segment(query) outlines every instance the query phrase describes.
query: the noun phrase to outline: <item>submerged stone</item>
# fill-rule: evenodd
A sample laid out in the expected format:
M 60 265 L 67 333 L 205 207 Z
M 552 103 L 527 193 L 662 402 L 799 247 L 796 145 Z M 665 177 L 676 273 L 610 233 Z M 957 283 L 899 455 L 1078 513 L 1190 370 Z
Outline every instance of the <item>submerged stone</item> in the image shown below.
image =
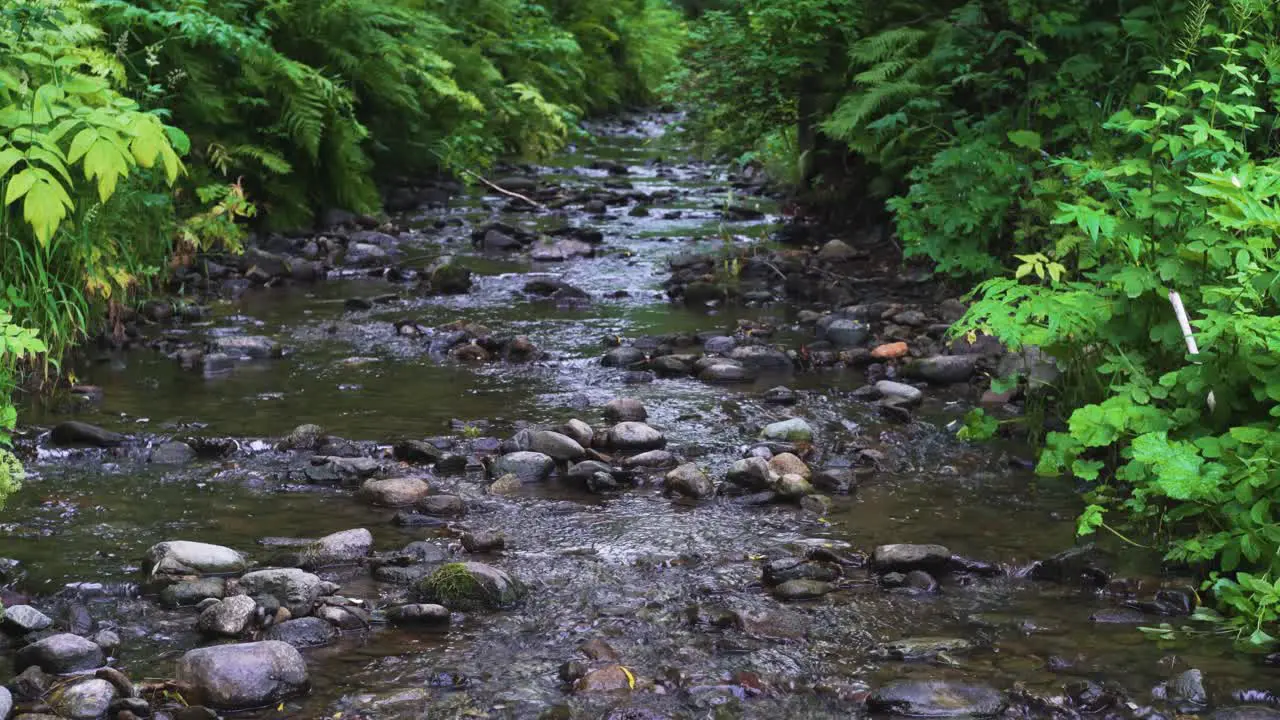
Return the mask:
M 901 716 L 934 718 L 949 717 L 989 717 L 999 714 L 1005 705 L 1003 694 L 990 687 L 972 684 L 939 680 L 907 680 L 892 683 L 874 691 L 868 698 L 867 705 L 871 711 Z

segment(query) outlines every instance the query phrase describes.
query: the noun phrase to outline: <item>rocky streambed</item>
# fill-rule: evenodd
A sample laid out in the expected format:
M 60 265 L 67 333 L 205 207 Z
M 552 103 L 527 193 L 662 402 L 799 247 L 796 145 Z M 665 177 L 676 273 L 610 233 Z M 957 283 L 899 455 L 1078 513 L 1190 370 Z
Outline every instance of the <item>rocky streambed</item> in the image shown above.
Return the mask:
M 840 238 L 784 221 L 759 179 L 695 161 L 665 130 L 676 118 L 639 116 L 594 127 L 595 137 L 544 167 L 511 168 L 496 182 L 524 198 L 429 181 L 407 182 L 388 200 L 398 213 L 388 222 L 333 212 L 319 232 L 261 238 L 244 258 L 202 258 L 180 279 L 187 299 L 147 305 L 76 372 L 86 386 L 32 414 L 21 442 L 32 476 L 0 522 L 0 595 L 8 609 L 0 631 L 0 717 L 58 717 L 539 718 L 1134 717 L 1278 718 L 1276 659 L 1237 655 L 1226 639 L 1206 634 L 1156 643 L 1136 628 L 1185 625 L 1197 598 L 1188 579 L 1162 572 L 1157 559 L 1124 547 L 1075 545 L 1076 487 L 1031 476 L 1028 449 L 1000 441 L 975 446 L 955 439 L 956 422 L 975 405 L 1016 416 L 1018 396 L 987 393 L 983 376 L 1017 370 L 1040 378 L 1054 370 L 1034 357 L 1010 357 L 985 340 L 952 342 L 944 332 L 964 308 L 949 290 L 902 266 L 876 233 Z

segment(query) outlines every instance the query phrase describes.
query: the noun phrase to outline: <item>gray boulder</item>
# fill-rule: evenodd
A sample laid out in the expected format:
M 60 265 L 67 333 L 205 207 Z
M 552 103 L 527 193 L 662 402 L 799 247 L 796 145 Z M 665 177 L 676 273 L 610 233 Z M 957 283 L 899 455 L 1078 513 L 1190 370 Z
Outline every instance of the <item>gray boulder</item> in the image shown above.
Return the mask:
M 308 546 L 300 554 L 299 567 L 310 570 L 326 567 L 358 563 L 372 552 L 373 536 L 367 529 L 359 528 L 334 533 L 321 538 Z
M 184 690 L 183 695 L 188 702 L 226 710 L 246 709 L 267 706 L 304 692 L 310 687 L 305 660 L 293 646 L 278 640 L 253 643 L 217 646 L 195 649 L 185 654 L 178 663 L 176 678 Z
M 49 698 L 49 704 L 59 717 L 71 720 L 98 720 L 105 717 L 110 706 L 117 696 L 117 689 L 105 679 L 88 679 L 57 688 Z
M 257 607 L 253 599 L 244 595 L 238 595 L 216 602 L 203 610 L 197 618 L 197 629 L 206 636 L 223 637 L 238 637 L 244 634 L 249 627 Z
M 0 610 L 0 629 L 7 633 L 14 635 L 21 635 L 47 629 L 52 626 L 53 620 L 29 605 L 16 605 Z
M 838 348 L 850 348 L 859 347 L 865 344 L 870 335 L 870 328 L 864 324 L 847 318 L 835 318 L 827 324 L 823 333 L 824 338 Z
M 297 648 L 317 647 L 329 644 L 337 637 L 338 631 L 329 622 L 317 617 L 306 617 L 287 621 L 273 626 L 263 635 L 263 640 L 284 642 Z
M 907 371 L 909 375 L 923 379 L 935 384 L 948 384 L 965 382 L 969 380 L 975 372 L 980 355 L 942 355 L 925 358 L 915 361 L 907 366 Z
M 677 467 L 666 475 L 664 481 L 664 487 L 666 491 L 678 494 L 688 498 L 701 499 L 710 497 L 715 494 L 715 485 L 698 466 L 692 463 Z
M 884 380 L 876 383 L 875 387 L 882 397 L 898 401 L 905 404 L 914 406 L 923 401 L 924 393 L 920 390 L 912 386 L 892 381 Z
M 553 458 L 543 453 L 530 451 L 521 451 L 502 456 L 494 464 L 492 468 L 492 476 L 500 477 L 510 474 L 514 475 L 523 483 L 536 483 L 547 479 L 555 469 L 555 462 Z
M 398 624 L 449 625 L 451 618 L 451 612 L 443 606 L 432 604 L 407 604 L 388 609 L 387 618 L 392 622 Z
M 286 607 L 295 618 L 302 617 L 310 613 L 315 602 L 321 596 L 324 585 L 320 578 L 315 575 L 296 568 L 278 568 L 261 570 L 249 573 L 240 578 L 239 583 L 241 590 L 249 596 L 269 595 L 275 598 L 282 606 Z
M 67 674 L 95 669 L 105 664 L 105 657 L 101 647 L 87 639 L 67 632 L 47 637 L 20 649 L 15 656 L 14 669 L 21 671 L 33 665 L 50 674 Z
M 5 686 L 0 686 L 0 719 L 4 718 L 8 718 L 12 711 L 13 707 L 13 698 L 11 692 Z
M 751 382 L 755 377 L 754 373 L 741 364 L 730 362 L 718 362 L 705 367 L 698 373 L 698 380 L 709 383 L 740 383 Z
M 607 402 L 602 413 L 606 421 L 615 423 L 624 422 L 643 422 L 647 420 L 648 416 L 647 410 L 639 399 L 633 398 L 617 398 Z
M 221 353 L 233 357 L 253 359 L 267 359 L 281 357 L 283 353 L 281 345 L 271 338 L 260 336 L 226 336 L 212 339 L 209 344 L 211 352 Z
M 558 432 L 542 430 L 530 434 L 528 450 L 548 456 L 559 462 L 566 462 L 580 459 L 586 454 L 582 445 L 574 439 Z
M 527 591 L 523 585 L 504 571 L 486 564 L 474 562 L 444 564 L 417 584 L 415 589 L 419 600 L 425 603 L 442 605 L 450 609 L 465 611 L 484 609 L 502 609 L 514 606 Z
M 879 546 L 873 551 L 872 564 L 876 571 L 881 573 L 894 572 L 907 572 L 913 570 L 937 570 L 945 567 L 951 562 L 952 553 L 947 547 L 934 544 L 893 544 Z
M 169 441 L 161 444 L 152 449 L 148 459 L 152 464 L 165 465 L 180 465 L 188 463 L 196 459 L 197 453 L 188 443 L 177 441 Z
M 793 362 L 786 352 L 770 347 L 759 345 L 740 346 L 729 353 L 729 358 L 752 371 L 764 374 L 779 374 L 791 372 L 794 368 Z
M 241 553 L 227 547 L 191 541 L 169 541 L 157 544 L 149 549 L 146 556 L 149 575 L 154 580 L 163 580 L 180 576 L 197 575 L 228 575 L 240 573 L 247 569 L 247 561 Z
M 222 599 L 225 594 L 226 580 L 220 576 L 181 581 L 167 586 L 161 592 L 161 603 L 167 607 L 173 608 L 196 605 L 208 598 Z
M 666 440 L 662 433 L 648 425 L 640 422 L 622 422 L 612 427 L 608 432 L 608 439 L 609 447 L 615 451 L 634 454 L 650 450 L 660 449 L 665 446 Z
M 767 461 L 758 457 L 751 457 L 735 461 L 726 475 L 726 480 L 730 483 L 750 491 L 760 491 L 770 489 L 775 481 L 775 477 L 771 470 Z

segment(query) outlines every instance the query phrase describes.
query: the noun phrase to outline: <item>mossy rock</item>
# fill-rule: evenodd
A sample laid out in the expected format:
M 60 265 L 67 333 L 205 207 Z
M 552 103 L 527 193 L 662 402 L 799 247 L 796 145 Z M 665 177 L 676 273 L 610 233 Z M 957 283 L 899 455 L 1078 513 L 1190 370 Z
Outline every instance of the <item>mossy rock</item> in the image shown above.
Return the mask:
M 430 575 L 419 582 L 416 587 L 419 601 L 440 604 L 450 609 L 463 611 L 488 609 L 493 610 L 509 608 L 517 604 L 527 590 L 520 582 L 503 571 L 490 565 L 474 562 L 444 564 Z

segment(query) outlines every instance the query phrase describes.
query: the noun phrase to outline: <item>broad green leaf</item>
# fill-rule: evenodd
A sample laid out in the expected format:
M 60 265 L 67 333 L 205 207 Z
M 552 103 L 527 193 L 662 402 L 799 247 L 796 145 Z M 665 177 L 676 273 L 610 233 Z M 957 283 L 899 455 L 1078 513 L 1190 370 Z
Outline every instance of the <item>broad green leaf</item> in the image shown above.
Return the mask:
M 1027 149 L 1039 151 L 1042 146 L 1042 141 L 1041 137 L 1038 133 L 1027 130 L 1010 131 L 1007 135 L 1008 139 L 1015 145 Z

